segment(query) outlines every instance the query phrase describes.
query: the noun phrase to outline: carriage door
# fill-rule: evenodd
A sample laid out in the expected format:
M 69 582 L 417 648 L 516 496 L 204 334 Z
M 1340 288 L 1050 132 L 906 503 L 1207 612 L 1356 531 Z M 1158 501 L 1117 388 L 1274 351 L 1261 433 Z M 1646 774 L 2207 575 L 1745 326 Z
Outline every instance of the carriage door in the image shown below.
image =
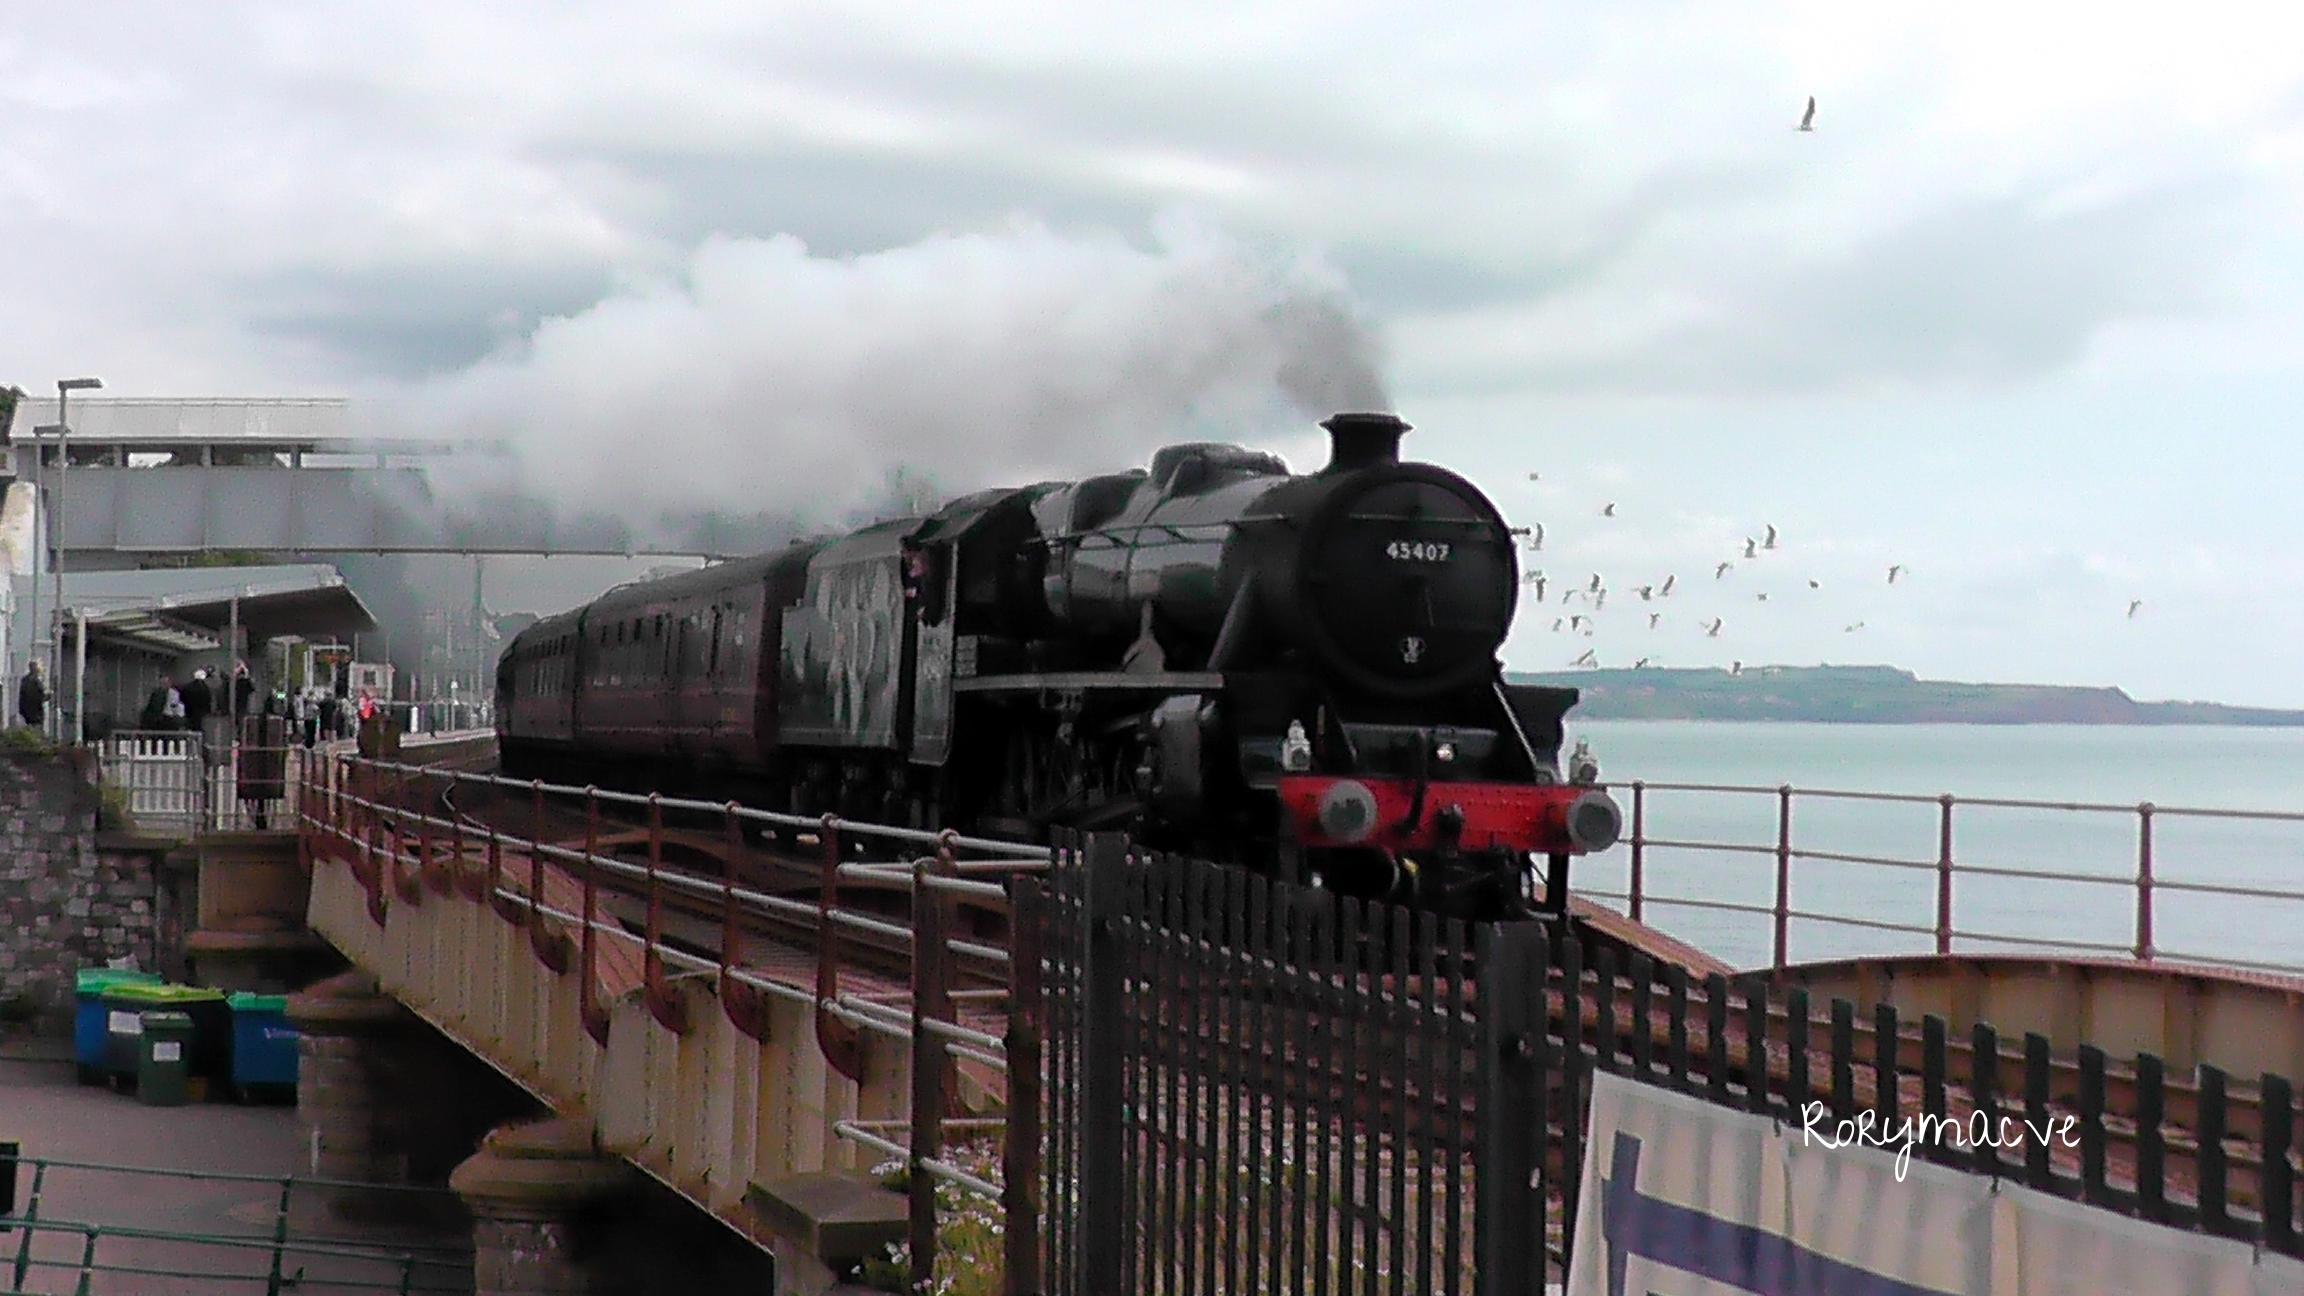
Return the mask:
M 954 543 L 948 541 L 905 550 L 905 588 L 914 634 L 914 642 L 909 760 L 915 764 L 941 766 L 947 758 L 951 743 L 954 711 L 952 681 L 957 568 Z

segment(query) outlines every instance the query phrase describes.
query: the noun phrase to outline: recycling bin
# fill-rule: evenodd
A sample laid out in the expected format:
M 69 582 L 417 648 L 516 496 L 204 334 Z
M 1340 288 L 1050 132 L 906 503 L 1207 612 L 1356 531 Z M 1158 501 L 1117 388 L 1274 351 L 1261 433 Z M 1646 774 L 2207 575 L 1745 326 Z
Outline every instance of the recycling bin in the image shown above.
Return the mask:
M 107 1020 L 102 998 L 103 992 L 114 985 L 129 984 L 157 985 L 161 978 L 154 973 L 111 968 L 82 968 L 77 971 L 75 995 L 76 1004 L 74 1037 L 76 1073 L 81 1084 L 101 1083 L 106 1073 Z
M 298 1032 L 286 1020 L 287 996 L 237 992 L 227 997 L 232 1020 L 231 1081 L 235 1093 L 245 1101 L 280 1097 L 293 1102 L 298 1075 Z
M 220 1088 L 230 1083 L 231 1015 L 224 993 L 213 989 L 179 985 L 120 984 L 108 988 L 102 995 L 107 1032 L 103 1069 L 114 1089 L 132 1090 L 138 1079 L 142 1013 L 154 1009 L 188 1014 L 194 1026 L 186 1051 L 190 1095 L 196 1099 L 210 1086 Z
M 191 1079 L 190 1066 L 196 1029 L 193 1017 L 186 1012 L 166 1010 L 146 1010 L 139 1013 L 140 1033 L 138 1037 L 136 1089 L 140 1103 L 150 1106 L 182 1106 L 188 1099 Z

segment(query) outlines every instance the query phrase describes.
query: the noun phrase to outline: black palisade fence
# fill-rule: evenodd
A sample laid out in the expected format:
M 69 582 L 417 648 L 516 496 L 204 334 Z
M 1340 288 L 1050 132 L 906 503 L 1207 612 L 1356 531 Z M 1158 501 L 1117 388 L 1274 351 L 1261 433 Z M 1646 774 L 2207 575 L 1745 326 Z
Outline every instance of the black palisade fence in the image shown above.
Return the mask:
M 2208 1066 L 2180 1084 L 2149 1054 L 2118 1066 L 2093 1047 L 2057 1059 L 2042 1036 L 2004 1041 L 1984 1023 L 1960 1037 L 1938 1016 L 1902 1021 L 1893 1005 L 1811 1004 L 1806 990 L 1687 972 L 1541 922 L 1475 926 L 1275 882 L 1231 868 L 1139 851 L 1117 834 L 1059 840 L 1041 909 L 1046 1029 L 1043 1182 L 1046 1291 L 1061 1293 L 1308 1293 L 1319 1296 L 1539 1293 L 1564 1272 L 1577 1211 L 1589 1077 L 1600 1069 L 1798 1126 L 1814 1103 L 1820 1120 L 2024 1121 L 2070 1129 L 2051 1146 L 2031 1137 L 2002 1147 L 1941 1138 L 1917 1142 L 1912 1155 L 2142 1218 L 2299 1254 L 2295 1092 L 2279 1075 L 2241 1084 Z

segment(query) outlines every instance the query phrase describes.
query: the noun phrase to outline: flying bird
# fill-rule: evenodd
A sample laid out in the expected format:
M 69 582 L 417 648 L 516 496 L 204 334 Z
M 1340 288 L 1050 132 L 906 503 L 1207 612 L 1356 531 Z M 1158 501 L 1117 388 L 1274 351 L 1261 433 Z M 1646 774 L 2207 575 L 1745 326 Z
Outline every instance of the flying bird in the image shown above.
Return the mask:
M 1852 633 L 1863 629 L 1866 624 L 1862 621 L 1858 621 L 1844 627 L 1844 633 Z
M 1635 588 L 1642 601 L 1651 601 L 1653 597 L 1654 585 L 1643 585 Z
M 1744 542 L 1744 558 L 1752 559 L 1757 557 L 1757 543 L 1753 538 L 1747 537 Z
M 1887 576 L 1887 580 L 1890 585 L 1895 583 L 1899 575 L 1903 573 L 1906 569 L 1901 565 L 1891 565 L 1888 569 Z
M 1616 504 L 1612 502 L 1605 504 L 1601 512 L 1602 517 L 1616 517 Z
M 1588 649 L 1569 664 L 1575 666 L 1597 666 L 1596 650 Z
M 1565 623 L 1565 618 L 1556 618 L 1552 626 L 1552 631 L 1556 633 L 1561 631 L 1564 627 Z
M 1716 580 L 1724 577 L 1727 571 L 1731 570 L 1733 566 L 1733 562 L 1723 561 L 1717 564 L 1715 571 Z
M 1604 606 L 1608 591 L 1604 589 L 1596 594 L 1593 599 L 1592 604 L 1594 611 L 1601 610 Z
M 1587 587 L 1590 592 L 1599 593 L 1603 588 L 1603 580 L 1600 574 L 1594 573 L 1591 577 Z
M 1542 552 L 1544 536 L 1544 527 L 1539 523 L 1533 523 L 1530 528 L 1530 539 L 1529 548 L 1531 552 Z
M 1820 589 L 1820 581 L 1815 579 L 1811 579 L 1807 582 L 1810 589 Z
M 1662 613 L 1651 613 L 1649 616 L 1649 627 L 1652 631 L 1658 627 Z
M 1633 668 L 1638 669 L 1644 668 L 1649 665 L 1651 659 L 1643 656 L 1636 661 Z
M 1772 524 L 1767 524 L 1765 536 L 1761 548 L 1771 550 L 1777 548 L 1778 529 Z
M 1764 602 L 1768 600 L 1769 594 L 1765 592 L 1756 593 L 1756 601 Z
M 1723 623 L 1721 618 L 1716 617 L 1705 625 L 1707 637 L 1718 637 Z
M 1676 582 L 1676 576 L 1668 575 L 1664 580 L 1658 591 L 1661 596 L 1669 596 Z
M 1569 619 L 1569 626 L 1571 630 L 1579 629 L 1589 618 L 1580 614 L 1572 615 Z
M 1523 585 L 1534 585 L 1535 592 L 1534 596 L 1537 602 L 1544 602 L 1547 583 L 1546 574 L 1540 570 L 1528 574 L 1523 577 Z
M 1528 480 L 1532 482 L 1540 480 L 1540 473 L 1531 471 L 1528 475 Z
M 2137 615 L 2144 602 L 2142 599 L 2135 599 L 2130 602 L 2127 613 L 2128 619 L 2134 619 Z
M 1741 675 L 1742 664 L 1740 660 L 1732 660 L 1730 673 L 1733 675 Z
M 1799 124 L 1796 129 L 1801 132 L 1813 132 L 1813 125 L 1817 110 L 1816 98 L 1812 95 L 1808 97 L 1806 107 Z

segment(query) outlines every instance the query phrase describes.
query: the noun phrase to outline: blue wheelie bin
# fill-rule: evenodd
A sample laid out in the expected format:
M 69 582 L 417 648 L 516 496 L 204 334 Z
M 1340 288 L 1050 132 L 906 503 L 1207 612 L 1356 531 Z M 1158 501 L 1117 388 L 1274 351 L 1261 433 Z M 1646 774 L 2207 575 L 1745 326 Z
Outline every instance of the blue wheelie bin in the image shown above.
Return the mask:
M 227 997 L 232 1016 L 231 1080 L 234 1092 L 243 1101 L 294 1101 L 298 1072 L 298 1032 L 286 1020 L 287 996 L 237 992 Z
M 117 985 L 157 985 L 161 978 L 155 973 L 98 967 L 79 969 L 76 974 L 74 1035 L 76 1074 L 81 1084 L 99 1084 L 106 1079 L 107 1018 L 102 996 L 107 989 Z

